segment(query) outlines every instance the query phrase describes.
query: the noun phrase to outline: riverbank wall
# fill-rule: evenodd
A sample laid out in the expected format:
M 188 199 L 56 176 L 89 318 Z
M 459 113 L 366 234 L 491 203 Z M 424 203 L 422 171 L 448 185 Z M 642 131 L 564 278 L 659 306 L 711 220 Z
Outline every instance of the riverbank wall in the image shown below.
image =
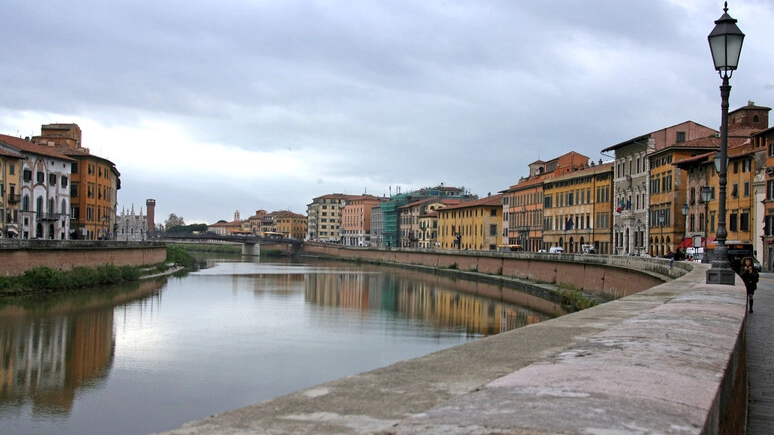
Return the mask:
M 611 300 L 631 295 L 684 275 L 691 270 L 692 263 L 676 262 L 671 266 L 667 259 L 639 257 L 521 252 L 440 250 L 406 249 L 394 250 L 351 247 L 321 243 L 304 243 L 302 255 L 327 257 L 386 264 L 418 265 L 443 270 L 457 270 L 463 272 L 475 272 L 495 277 L 513 278 L 535 283 L 562 284 Z
M 217 433 L 240 434 L 506 434 L 562 433 L 567 434 L 610 433 L 721 434 L 744 434 L 747 384 L 745 331 L 746 319 L 746 293 L 740 279 L 735 286 L 709 285 L 704 280 L 708 265 L 676 262 L 672 269 L 661 259 L 614 258 L 603 260 L 601 256 L 595 261 L 608 261 L 613 269 L 642 266 L 648 275 L 679 275 L 675 278 L 602 305 L 361 374 L 322 384 L 282 397 L 196 421 L 167 433 L 194 435 Z M 444 256 L 426 256 L 428 263 L 454 261 L 468 268 L 489 264 L 491 259 L 482 261 Z M 555 258 L 555 278 L 561 281 L 577 271 L 564 273 L 564 267 L 574 268 L 563 256 Z M 539 258 L 520 260 L 543 272 L 521 271 L 529 276 L 549 273 L 551 266 L 537 264 Z M 615 280 L 628 275 L 620 270 L 604 275 L 618 287 L 626 284 Z M 417 260 L 403 252 L 382 254 L 397 259 Z M 644 285 L 633 270 L 629 276 L 638 287 Z
M 166 259 L 166 247 L 163 243 L 145 242 L 76 241 L 46 240 L 19 240 L 0 243 L 0 276 L 15 276 L 22 275 L 28 269 L 43 266 L 61 270 L 70 270 L 76 267 L 94 267 L 109 264 L 116 266 L 145 266 L 163 263 Z

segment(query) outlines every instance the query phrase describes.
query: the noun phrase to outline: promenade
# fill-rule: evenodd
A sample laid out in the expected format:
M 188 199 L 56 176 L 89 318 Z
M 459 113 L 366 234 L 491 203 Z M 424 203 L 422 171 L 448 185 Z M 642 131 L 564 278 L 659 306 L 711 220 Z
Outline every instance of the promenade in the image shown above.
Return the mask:
M 754 313 L 748 313 L 747 322 L 747 360 L 749 381 L 747 431 L 748 435 L 766 435 L 774 433 L 774 338 L 772 334 L 774 330 L 774 274 L 763 272 L 755 296 Z

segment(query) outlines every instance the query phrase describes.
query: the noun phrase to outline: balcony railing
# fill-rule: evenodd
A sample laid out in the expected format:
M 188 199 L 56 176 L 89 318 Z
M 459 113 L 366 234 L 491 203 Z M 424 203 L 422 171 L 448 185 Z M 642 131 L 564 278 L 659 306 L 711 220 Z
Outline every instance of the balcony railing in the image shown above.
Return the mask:
M 21 194 L 9 194 L 8 196 L 8 200 L 7 200 L 9 204 L 12 204 L 21 202 Z
M 63 215 L 62 214 L 54 213 L 39 213 L 37 216 L 37 220 L 40 221 L 56 221 L 60 219 Z

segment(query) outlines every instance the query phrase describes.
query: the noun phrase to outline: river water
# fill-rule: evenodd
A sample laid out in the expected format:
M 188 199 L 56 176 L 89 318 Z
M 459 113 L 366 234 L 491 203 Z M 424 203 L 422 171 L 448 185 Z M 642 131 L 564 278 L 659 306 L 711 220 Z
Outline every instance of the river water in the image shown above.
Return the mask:
M 175 429 L 187 422 L 262 401 L 325 382 L 427 354 L 475 339 L 562 315 L 561 307 L 524 293 L 501 298 L 499 287 L 401 269 L 346 263 L 210 259 L 208 267 L 186 275 L 64 295 L 53 295 L 0 301 L 0 434 L 145 434 Z M 470 293 L 495 296 L 490 300 Z

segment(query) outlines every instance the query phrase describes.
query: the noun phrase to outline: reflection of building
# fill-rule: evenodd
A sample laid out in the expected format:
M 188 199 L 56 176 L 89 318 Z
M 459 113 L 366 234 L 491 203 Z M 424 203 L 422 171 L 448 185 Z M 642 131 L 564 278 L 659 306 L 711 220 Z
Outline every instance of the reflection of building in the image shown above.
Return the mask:
M 463 293 L 446 288 L 436 280 L 431 281 L 403 278 L 399 275 L 367 274 L 358 272 L 338 274 L 310 274 L 305 277 L 305 298 L 307 302 L 322 306 L 343 307 L 355 309 L 365 312 L 372 311 L 396 312 L 411 319 L 418 319 L 426 323 L 447 328 L 461 328 L 470 334 L 495 334 L 530 324 L 539 322 L 546 317 L 528 308 L 517 306 Z
M 94 385 L 93 380 L 106 377 L 108 368 L 112 362 L 114 346 L 113 327 L 113 308 L 109 307 L 68 315 L 55 315 L 45 318 L 10 317 L 2 319 L 4 323 L 0 329 L 0 342 L 2 346 L 3 363 L 0 372 L 0 403 L 10 402 L 21 404 L 30 396 L 34 402 L 34 412 L 69 413 L 77 390 L 87 384 Z

